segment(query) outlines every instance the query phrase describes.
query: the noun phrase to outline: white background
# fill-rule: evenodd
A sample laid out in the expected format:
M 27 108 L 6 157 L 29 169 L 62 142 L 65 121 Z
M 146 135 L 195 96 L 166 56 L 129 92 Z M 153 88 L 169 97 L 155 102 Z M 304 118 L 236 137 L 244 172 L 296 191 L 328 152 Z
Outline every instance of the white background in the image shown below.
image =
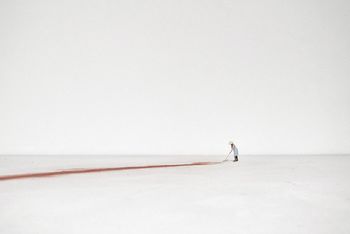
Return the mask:
M 0 0 L 0 154 L 220 154 L 228 152 L 227 142 L 234 139 L 242 154 L 319 154 L 350 153 L 350 120 L 350 5 L 348 1 L 333 0 L 313 1 L 258 1 L 224 1 L 220 0 L 200 1 L 152 1 L 148 0 L 126 1 L 43 1 L 20 1 Z

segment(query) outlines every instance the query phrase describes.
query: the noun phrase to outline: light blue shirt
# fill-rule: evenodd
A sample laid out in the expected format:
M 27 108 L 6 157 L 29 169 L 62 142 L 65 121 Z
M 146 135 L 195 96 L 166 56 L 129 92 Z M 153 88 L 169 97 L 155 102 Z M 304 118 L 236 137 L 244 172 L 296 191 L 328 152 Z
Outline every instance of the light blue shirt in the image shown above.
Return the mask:
M 233 151 L 234 151 L 234 155 L 237 156 L 238 156 L 238 149 L 235 145 Z

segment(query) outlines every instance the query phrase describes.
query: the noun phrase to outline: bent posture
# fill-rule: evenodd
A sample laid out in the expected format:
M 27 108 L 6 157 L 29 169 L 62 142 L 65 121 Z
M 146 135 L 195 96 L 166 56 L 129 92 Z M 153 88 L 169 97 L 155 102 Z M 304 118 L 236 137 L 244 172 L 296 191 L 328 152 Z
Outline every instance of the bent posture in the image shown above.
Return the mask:
M 228 155 L 226 159 L 225 158 L 225 162 L 232 153 L 234 156 L 233 162 L 234 160 L 234 162 L 238 161 L 238 156 L 239 152 L 238 154 L 238 149 L 233 142 L 229 142 L 230 146 L 231 146 L 231 150 Z

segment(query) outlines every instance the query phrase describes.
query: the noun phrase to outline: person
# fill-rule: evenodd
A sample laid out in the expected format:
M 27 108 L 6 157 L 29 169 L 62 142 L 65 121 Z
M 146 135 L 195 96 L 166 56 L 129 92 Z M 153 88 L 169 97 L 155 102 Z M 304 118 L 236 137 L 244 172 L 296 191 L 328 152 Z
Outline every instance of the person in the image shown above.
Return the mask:
M 234 157 L 234 161 L 238 161 L 238 156 L 239 152 L 238 154 L 238 149 L 232 141 L 231 144 L 231 150 L 233 147 Z
M 238 154 L 238 149 L 232 141 L 230 141 L 229 144 L 231 148 L 231 150 L 228 155 L 225 161 L 226 161 L 229 156 L 233 153 L 234 157 L 233 162 L 239 161 L 238 160 L 238 156 L 239 152 Z

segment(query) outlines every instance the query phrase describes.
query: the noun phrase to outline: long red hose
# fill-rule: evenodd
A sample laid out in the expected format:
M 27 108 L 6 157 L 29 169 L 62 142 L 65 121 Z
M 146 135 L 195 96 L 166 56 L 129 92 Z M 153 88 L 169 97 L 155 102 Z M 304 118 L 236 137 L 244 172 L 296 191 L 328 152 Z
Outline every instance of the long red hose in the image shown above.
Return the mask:
M 141 169 L 158 168 L 181 167 L 196 166 L 213 165 L 222 163 L 224 161 L 219 161 L 221 162 L 199 162 L 179 164 L 167 164 L 155 165 L 133 166 L 118 167 L 100 168 L 96 168 L 74 169 L 70 169 L 58 171 L 41 172 L 33 173 L 18 174 L 6 175 L 0 175 L 0 181 L 21 179 L 30 178 L 45 177 L 63 175 L 72 174 L 93 173 L 111 171 L 134 170 Z

